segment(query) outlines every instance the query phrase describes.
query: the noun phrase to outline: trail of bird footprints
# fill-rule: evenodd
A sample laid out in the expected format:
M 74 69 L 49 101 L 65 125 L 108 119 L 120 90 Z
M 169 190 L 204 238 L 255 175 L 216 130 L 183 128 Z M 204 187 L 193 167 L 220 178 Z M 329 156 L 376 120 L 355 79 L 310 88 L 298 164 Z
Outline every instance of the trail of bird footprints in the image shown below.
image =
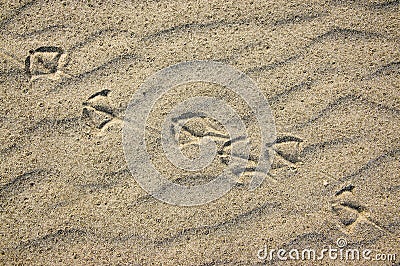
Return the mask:
M 75 4 L 45 5 L 32 1 L 10 10 L 0 24 L 5 35 L 1 57 L 6 61 L 0 75 L 4 93 L 0 99 L 5 108 L 2 116 L 9 119 L 32 115 L 31 106 L 14 108 L 28 97 L 33 103 L 52 98 L 48 116 L 22 130 L 20 142 L 6 143 L 0 154 L 7 156 L 1 168 L 0 211 L 7 221 L 1 225 L 0 261 L 39 264 L 60 259 L 59 264 L 119 264 L 136 263 L 146 265 L 175 258 L 174 265 L 257 264 L 256 251 L 260 246 L 281 247 L 293 245 L 304 248 L 314 243 L 331 244 L 331 236 L 346 234 L 351 243 L 360 243 L 369 248 L 397 248 L 398 219 L 396 215 L 399 188 L 393 168 L 398 167 L 393 161 L 398 159 L 396 129 L 389 122 L 397 123 L 399 113 L 396 91 L 399 63 L 396 42 L 395 19 L 398 12 L 399 1 L 371 2 L 332 1 L 317 3 L 313 6 L 294 3 L 259 1 L 255 4 L 241 3 L 210 17 L 207 10 L 199 9 L 198 18 L 177 16 L 174 5 L 138 5 L 115 5 L 110 9 L 93 4 L 86 9 L 87 20 L 78 15 L 65 20 L 59 14 L 76 13 Z M 275 187 L 263 187 L 250 194 L 234 191 L 218 204 L 179 210 L 153 200 L 148 194 L 130 184 L 131 175 L 117 149 L 107 150 L 111 145 L 117 145 L 123 126 L 125 107 L 117 98 L 126 92 L 123 87 L 103 87 L 87 92 L 103 79 L 137 81 L 166 64 L 200 58 L 212 58 L 239 68 L 265 88 L 279 125 L 288 125 L 271 144 L 275 154 L 267 178 L 282 181 Z M 183 173 L 164 159 L 160 142 L 161 130 L 148 120 L 149 152 L 155 165 L 178 177 L 172 182 L 190 186 L 214 180 L 213 174 L 226 167 L 237 154 L 232 154 L 232 147 L 245 139 L 232 139 L 221 124 L 211 118 L 194 117 L 187 120 L 175 135 L 181 151 L 187 158 L 198 158 L 201 138 L 210 138 L 216 143 L 217 153 L 212 165 L 199 174 Z M 246 169 L 237 182 L 239 188 L 246 187 L 247 177 L 256 173 L 258 134 L 253 119 L 246 122 L 251 144 L 250 155 Z M 55 87 L 47 94 L 18 94 L 18 87 L 25 91 L 35 82 Z M 340 176 L 368 157 L 375 153 L 397 149 L 371 160 L 350 176 Z M 142 26 L 142 20 L 132 19 L 132 14 L 143 14 L 155 18 L 153 27 Z M 309 173 L 320 172 L 318 168 L 333 180 L 322 184 Z M 99 147 L 90 141 L 76 142 L 82 133 L 92 140 L 106 140 Z M 118 23 L 100 24 L 108 15 L 119 16 Z M 3 123 L 3 131 L 8 135 L 15 123 Z M 73 134 L 53 134 L 54 129 L 61 130 L 72 128 Z M 16 49 L 36 44 L 21 55 Z M 89 162 L 78 166 L 74 160 L 80 157 Z M 54 38 L 64 46 L 49 44 Z M 156 118 L 161 118 L 165 110 L 158 110 Z M 187 5 L 194 13 L 198 5 Z M 61 158 L 64 146 L 69 155 Z M 334 154 L 341 146 L 345 150 L 338 155 Z M 48 147 L 56 152 L 52 153 L 44 154 Z M 70 151 L 66 149 L 69 143 L 75 144 Z M 95 222 L 96 235 L 90 232 Z M 378 194 L 383 192 L 391 196 L 386 198 Z M 87 145 L 82 153 L 79 145 Z M 23 26 L 20 21 L 33 22 Z M 160 250 L 165 260 L 158 258 Z M 51 172 L 46 167 L 56 167 Z
M 198 155 L 200 139 L 204 137 L 210 137 L 218 146 L 217 155 L 222 163 L 228 164 L 229 160 L 231 147 L 232 143 L 245 140 L 241 139 L 230 139 L 228 134 L 220 123 L 213 119 L 205 117 L 196 117 L 187 121 L 180 132 L 176 132 L 183 154 L 190 158 L 194 159 Z M 83 125 L 91 131 L 99 135 L 102 135 L 111 129 L 113 125 L 124 122 L 121 112 L 112 106 L 112 99 L 110 99 L 111 90 L 104 89 L 89 96 L 83 104 L 83 108 L 81 118 Z M 301 153 L 303 146 L 303 139 L 294 136 L 282 135 L 277 138 L 274 144 L 275 156 L 275 160 L 272 169 L 277 169 L 285 167 L 292 169 L 296 169 L 296 164 L 301 163 Z M 257 158 L 250 154 L 249 160 L 257 164 Z M 256 169 L 249 167 L 248 171 L 253 171 Z M 175 121 L 177 124 L 179 121 Z
M 181 150 L 185 155 L 191 158 L 195 157 L 198 152 L 198 144 L 201 138 L 208 136 L 217 144 L 217 157 L 221 163 L 228 165 L 229 161 L 232 156 L 240 156 L 240 154 L 232 154 L 232 145 L 236 142 L 245 141 L 245 139 L 231 139 L 225 130 L 221 130 L 221 126 L 218 122 L 208 118 L 197 118 L 191 120 L 183 127 L 179 137 L 180 138 Z M 272 171 L 268 173 L 269 177 L 275 180 L 274 176 L 282 170 L 288 169 L 293 172 L 297 169 L 298 165 L 302 163 L 300 155 L 303 147 L 303 140 L 297 137 L 284 135 L 277 138 L 273 146 L 275 153 L 271 168 Z M 250 183 L 250 179 L 251 174 L 257 172 L 258 154 L 250 152 L 248 159 L 248 163 L 241 176 L 237 181 L 237 183 L 245 186 Z

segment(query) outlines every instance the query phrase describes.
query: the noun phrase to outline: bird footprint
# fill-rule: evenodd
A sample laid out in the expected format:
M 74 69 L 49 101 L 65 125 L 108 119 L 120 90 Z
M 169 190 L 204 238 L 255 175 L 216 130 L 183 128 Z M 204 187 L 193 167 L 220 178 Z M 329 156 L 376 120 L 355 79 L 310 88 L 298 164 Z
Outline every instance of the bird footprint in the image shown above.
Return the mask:
M 33 81 L 40 78 L 47 78 L 53 80 L 57 80 L 64 76 L 69 76 L 63 72 L 63 68 L 68 64 L 67 57 L 62 48 L 53 46 L 44 46 L 38 48 L 34 50 L 29 51 L 30 55 L 26 58 L 25 63 L 25 70 L 30 77 L 32 82 Z
M 94 131 L 101 135 L 103 132 L 112 130 L 114 124 L 122 122 L 119 111 L 113 108 L 110 100 L 109 95 L 111 91 L 107 89 L 105 89 L 91 95 L 83 104 L 83 108 L 82 113 L 81 120 L 84 126 L 89 129 L 90 133 Z

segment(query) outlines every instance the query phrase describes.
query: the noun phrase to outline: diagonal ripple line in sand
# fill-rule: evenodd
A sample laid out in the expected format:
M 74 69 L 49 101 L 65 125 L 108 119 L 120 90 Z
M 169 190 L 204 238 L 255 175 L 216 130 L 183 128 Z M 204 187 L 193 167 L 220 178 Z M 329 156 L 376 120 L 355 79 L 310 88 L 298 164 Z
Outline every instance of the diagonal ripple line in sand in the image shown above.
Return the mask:
M 182 103 L 169 114 L 163 124 L 162 141 L 164 150 L 171 162 L 188 171 L 195 171 L 206 167 L 216 155 L 215 143 L 209 138 L 202 138 L 201 142 L 200 155 L 197 159 L 189 160 L 180 151 L 174 134 L 180 131 L 184 123 L 175 127 L 174 122 L 180 117 L 206 116 L 216 119 L 228 130 L 231 139 L 245 139 L 232 143 L 232 157 L 228 167 L 215 179 L 205 184 L 189 187 L 180 185 L 166 179 L 156 169 L 151 162 L 145 146 L 145 132 L 146 122 L 155 102 L 170 89 L 179 85 L 196 82 L 206 82 L 221 85 L 231 90 L 244 99 L 251 108 L 255 115 L 261 131 L 261 149 L 256 169 L 257 175 L 253 174 L 250 190 L 257 188 L 263 181 L 271 166 L 273 152 L 272 145 L 275 141 L 276 135 L 273 116 L 267 100 L 248 76 L 223 63 L 212 61 L 192 61 L 181 63 L 161 70 L 146 80 L 135 94 L 126 111 L 123 133 L 123 142 L 126 161 L 137 182 L 150 194 L 156 198 L 167 203 L 180 206 L 192 206 L 205 204 L 221 197 L 227 193 L 236 183 L 235 179 L 245 171 L 249 155 L 249 147 L 244 123 L 231 107 L 221 100 L 208 97 L 193 97 Z

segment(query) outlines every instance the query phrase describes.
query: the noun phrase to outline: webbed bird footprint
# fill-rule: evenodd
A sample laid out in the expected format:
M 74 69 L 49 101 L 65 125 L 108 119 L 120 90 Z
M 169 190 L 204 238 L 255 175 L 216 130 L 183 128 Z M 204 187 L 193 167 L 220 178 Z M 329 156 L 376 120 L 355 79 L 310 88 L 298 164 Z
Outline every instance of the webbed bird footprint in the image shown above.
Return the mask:
M 361 199 L 357 197 L 356 190 L 356 186 L 350 184 L 343 187 L 335 193 L 334 198 L 331 202 L 331 210 L 336 216 L 338 226 L 347 234 L 357 231 L 364 230 L 366 226 L 371 229 L 374 228 L 378 230 L 384 231 L 384 229 L 371 218 L 371 214 L 367 206 L 360 203 Z
M 276 169 L 284 167 L 288 167 L 291 169 L 296 169 L 296 165 L 302 162 L 301 157 L 301 152 L 303 148 L 303 139 L 293 136 L 285 135 L 281 135 L 283 136 L 278 136 L 274 144 L 273 148 L 276 155 L 273 162 L 272 169 Z
M 122 118 L 120 116 L 120 111 L 113 107 L 112 101 L 110 99 L 109 95 L 111 91 L 107 89 L 105 89 L 91 95 L 84 103 L 83 101 L 83 107 L 81 119 L 83 124 L 91 130 L 94 130 L 99 133 L 106 131 L 110 131 L 115 128 L 114 125 L 122 122 Z
M 30 77 L 31 77 L 31 81 L 41 78 L 47 78 L 53 80 L 57 80 L 64 76 L 69 76 L 63 72 L 63 68 L 67 65 L 67 56 L 62 48 L 53 46 L 44 46 L 38 48 L 34 50 L 29 51 L 30 55 L 26 58 L 25 63 L 25 70 Z

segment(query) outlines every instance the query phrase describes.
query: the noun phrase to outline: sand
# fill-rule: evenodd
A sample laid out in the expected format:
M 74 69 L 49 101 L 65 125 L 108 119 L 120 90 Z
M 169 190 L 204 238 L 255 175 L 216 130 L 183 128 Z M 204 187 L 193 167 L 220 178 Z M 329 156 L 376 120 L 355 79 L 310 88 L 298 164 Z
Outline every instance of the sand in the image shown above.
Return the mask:
M 344 248 L 372 251 L 371 258 L 378 254 L 398 254 L 394 260 L 380 262 L 362 259 L 346 263 L 356 265 L 398 265 L 400 261 L 400 193 L 399 180 L 400 156 L 399 29 L 399 1 L 121 1 L 117 2 L 39 1 L 1 2 L 0 33 L 0 104 L 0 264 L 7 265 L 345 265 L 345 260 L 325 258 L 321 261 L 281 260 L 277 257 L 261 259 L 259 249 L 295 249 L 337 247 L 338 239 L 346 241 Z M 221 198 L 201 206 L 182 207 L 161 202 L 142 189 L 129 169 L 123 150 L 123 133 L 125 110 L 138 89 L 150 76 L 169 66 L 191 60 L 213 60 L 229 65 L 251 77 L 268 101 L 274 117 L 277 138 L 273 163 L 261 186 L 251 192 L 248 188 L 252 167 L 237 180 L 237 185 Z M 187 84 L 170 90 L 154 107 L 147 121 L 146 145 L 155 167 L 168 178 L 176 183 L 193 186 L 210 181 L 226 167 L 226 150 L 207 168 L 194 175 L 177 167 L 166 158 L 160 145 L 160 133 L 163 119 L 176 104 L 194 96 L 210 96 L 222 99 L 231 104 L 242 118 L 252 139 L 251 156 L 259 154 L 260 127 L 245 102 L 222 86 L 207 84 Z M 196 141 L 208 132 L 214 132 L 217 146 L 221 149 L 227 140 L 225 127 L 212 119 L 198 118 L 187 124 L 179 139 L 183 155 L 196 159 L 199 150 Z

